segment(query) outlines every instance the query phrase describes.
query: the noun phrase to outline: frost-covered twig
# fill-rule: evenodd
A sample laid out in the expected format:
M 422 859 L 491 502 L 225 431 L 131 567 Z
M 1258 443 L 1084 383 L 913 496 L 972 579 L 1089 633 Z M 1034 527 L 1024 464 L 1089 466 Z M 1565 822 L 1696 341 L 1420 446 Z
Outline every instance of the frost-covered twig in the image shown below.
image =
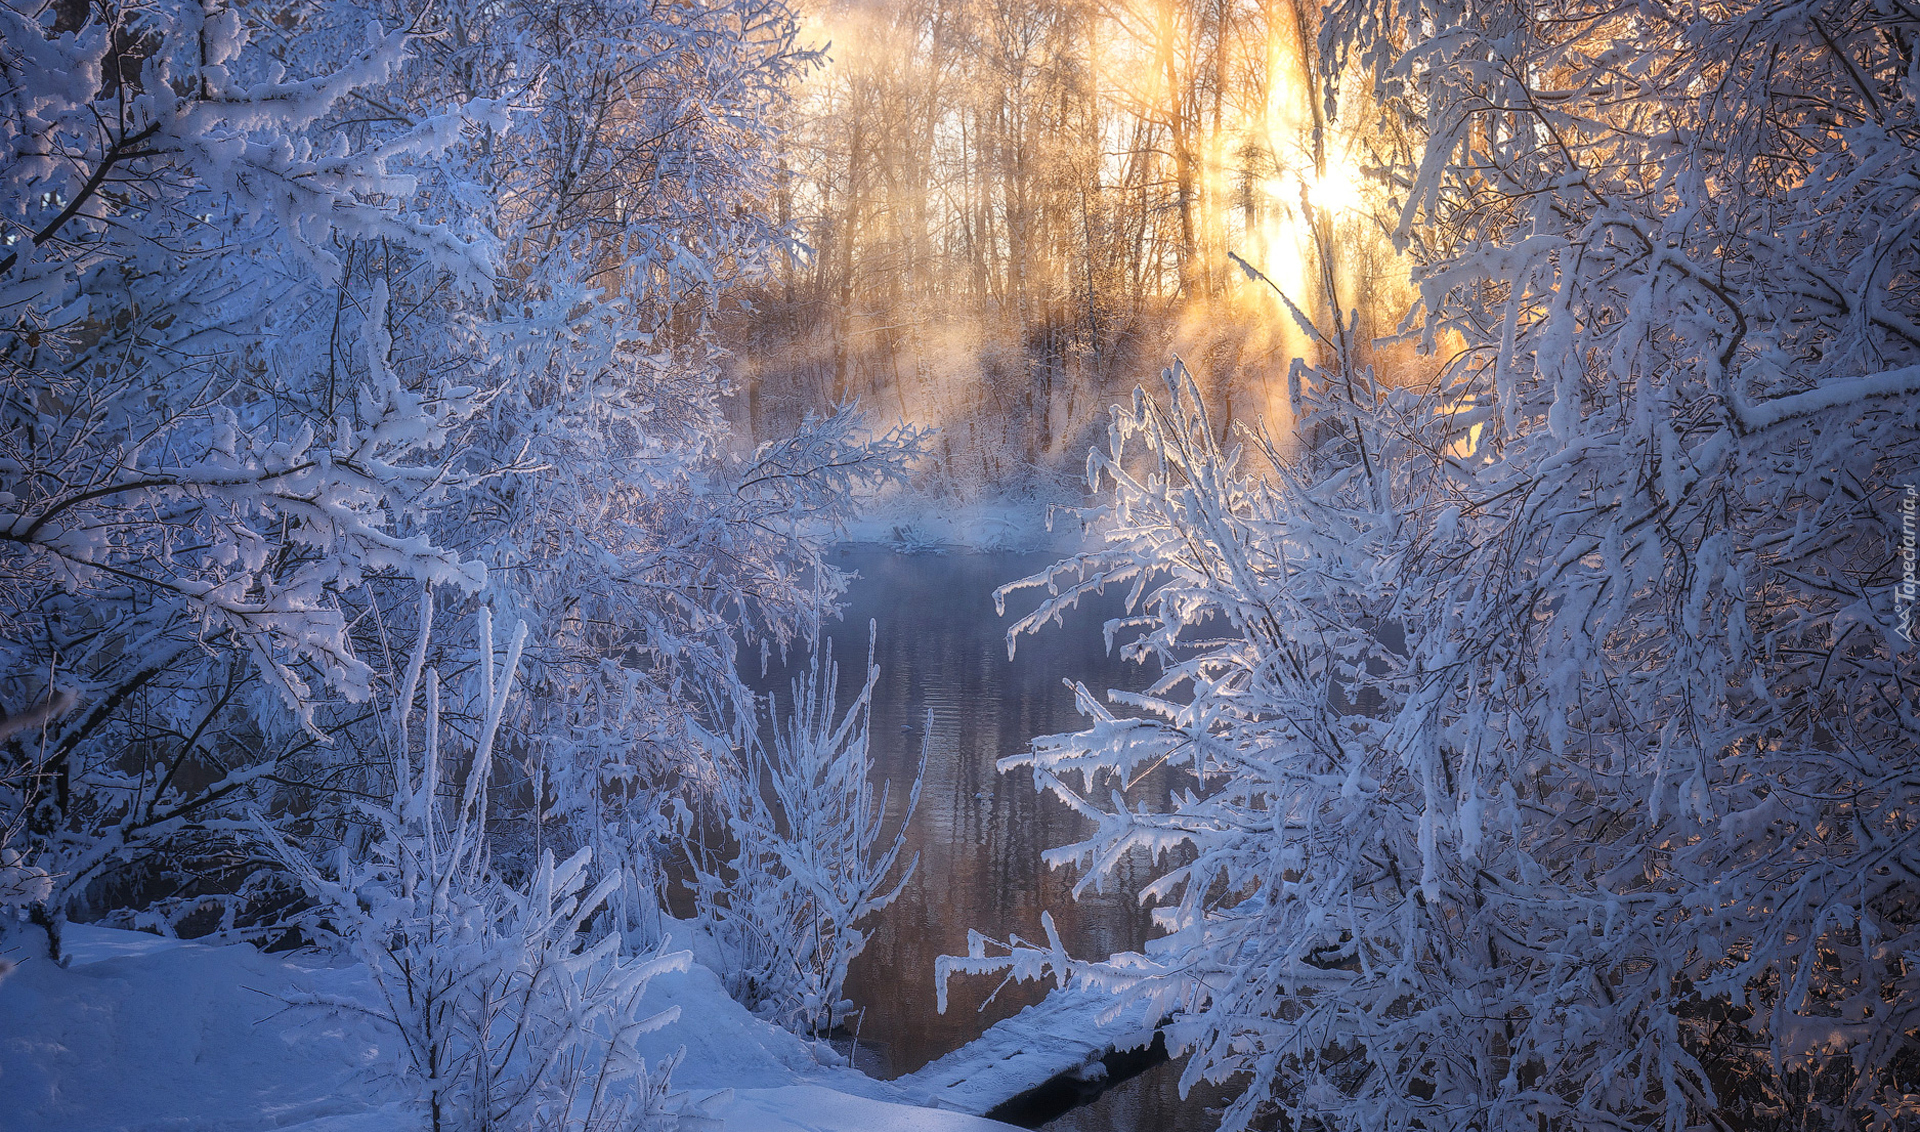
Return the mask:
M 841 997 L 849 966 L 866 945 L 865 921 L 897 899 L 917 867 L 917 855 L 901 864 L 907 827 L 917 807 L 924 778 L 927 746 L 891 836 L 885 835 L 892 783 L 874 793 L 870 741 L 872 698 L 879 676 L 870 641 L 865 680 L 848 708 L 838 708 L 838 666 L 830 656 L 812 655 L 805 676 L 793 680 L 791 714 L 776 720 L 772 748 L 761 745 L 754 721 L 735 730 L 735 746 L 708 736 L 723 761 L 745 755 L 743 773 L 725 780 L 722 800 L 733 852 L 722 862 L 704 861 L 691 839 L 686 840 L 695 868 L 698 915 L 734 960 L 728 974 L 736 997 L 802 1034 L 823 1034 L 835 1028 L 852 1005 Z

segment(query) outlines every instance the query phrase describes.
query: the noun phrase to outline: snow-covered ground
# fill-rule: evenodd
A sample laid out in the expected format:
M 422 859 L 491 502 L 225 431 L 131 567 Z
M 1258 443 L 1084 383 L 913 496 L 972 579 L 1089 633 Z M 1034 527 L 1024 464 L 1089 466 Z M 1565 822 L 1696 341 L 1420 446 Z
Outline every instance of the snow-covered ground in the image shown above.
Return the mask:
M 380 1071 L 392 1061 L 391 1038 L 364 1022 L 287 1008 L 283 997 L 303 991 L 368 999 L 373 993 L 362 969 L 307 955 L 266 955 L 246 945 L 208 946 L 76 924 L 67 928 L 67 966 L 22 954 L 38 933 L 17 932 L 2 950 L 20 965 L 0 982 L 0 1126 L 11 1132 L 258 1132 L 414 1132 L 423 1117 Z M 836 1064 L 837 1056 L 756 1019 L 727 997 L 712 972 L 696 964 L 685 972 L 660 975 L 648 986 L 646 1008 L 681 1007 L 680 1021 L 640 1039 L 651 1062 L 686 1048 L 673 1082 L 730 1132 L 991 1132 L 1009 1127 L 993 1121 L 903 1104 L 899 1090 Z

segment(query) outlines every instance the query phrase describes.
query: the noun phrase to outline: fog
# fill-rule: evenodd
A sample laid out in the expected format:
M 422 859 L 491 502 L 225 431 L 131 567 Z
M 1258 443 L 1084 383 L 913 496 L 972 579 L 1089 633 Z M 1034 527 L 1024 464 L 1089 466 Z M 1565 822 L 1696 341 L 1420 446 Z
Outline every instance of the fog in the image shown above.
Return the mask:
M 820 53 L 780 147 L 774 216 L 793 225 L 800 243 L 724 326 L 741 395 L 736 414 L 758 436 L 775 435 L 805 413 L 851 398 L 882 418 L 936 425 L 934 480 L 968 494 L 1079 466 L 1108 409 L 1178 354 L 1195 368 L 1218 436 L 1241 422 L 1291 431 L 1287 376 L 1293 358 L 1322 361 L 1331 344 L 1313 339 L 1286 305 L 1325 327 L 1341 326 L 1388 380 L 1430 370 L 1409 343 L 1377 343 L 1406 304 L 1408 267 L 1387 238 L 1394 222 L 1374 181 L 1387 153 L 1364 105 L 1340 118 L 1309 92 L 1315 12 L 1275 0 L 1210 3 L 989 0 L 910 0 L 904 3 L 820 3 L 807 8 L 802 39 Z M 1235 256 L 1267 276 L 1257 281 L 1235 264 Z

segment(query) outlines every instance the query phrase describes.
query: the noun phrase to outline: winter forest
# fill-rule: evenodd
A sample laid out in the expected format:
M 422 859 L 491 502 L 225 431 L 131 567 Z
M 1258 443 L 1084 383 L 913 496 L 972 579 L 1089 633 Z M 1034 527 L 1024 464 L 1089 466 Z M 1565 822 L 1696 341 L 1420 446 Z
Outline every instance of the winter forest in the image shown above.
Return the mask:
M 0 1129 L 333 1132 L 979 1132 L 1011 1126 L 1168 1132 L 1901 1132 L 1920 1118 L 1920 8 L 1883 0 L 0 0 Z M 928 665 L 1026 672 L 1063 706 L 1049 716 L 991 682 L 939 684 Z M 915 618 L 940 614 L 981 643 L 947 650 Z M 1018 715 L 963 761 L 953 736 Z M 966 902 L 978 886 L 1012 894 L 1005 916 Z

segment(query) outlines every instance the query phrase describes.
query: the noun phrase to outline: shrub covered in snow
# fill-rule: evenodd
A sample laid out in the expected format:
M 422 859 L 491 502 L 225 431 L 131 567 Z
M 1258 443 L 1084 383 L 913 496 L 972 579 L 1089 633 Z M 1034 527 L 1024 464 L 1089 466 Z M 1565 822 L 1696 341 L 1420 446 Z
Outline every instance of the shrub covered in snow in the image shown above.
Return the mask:
M 760 265 L 788 239 L 756 216 L 770 112 L 805 55 L 792 49 L 793 17 L 777 3 L 281 3 L 100 2 L 0 7 L 0 622 L 0 870 L 52 936 L 68 912 L 202 933 L 269 919 L 295 900 L 282 872 L 244 836 L 250 809 L 322 841 L 343 836 L 354 798 L 390 789 L 388 716 L 408 677 L 395 657 L 413 632 L 433 637 L 432 663 L 451 674 L 479 671 L 477 641 L 413 623 L 422 584 L 448 604 L 483 600 L 536 627 L 523 659 L 533 689 L 501 724 L 500 851 L 528 869 L 544 847 L 625 866 L 612 913 L 635 927 L 656 899 L 645 883 L 661 792 L 700 783 L 682 719 L 711 687 L 729 696 L 738 640 L 785 644 L 814 630 L 842 585 L 813 533 L 844 517 L 857 490 L 897 477 L 919 441 L 911 428 L 874 438 L 849 407 L 745 454 L 727 441 L 703 320 L 723 281 Z
M 481 730 L 468 749 L 443 721 L 439 672 L 425 670 L 425 716 L 415 743 L 410 720 L 416 687 L 405 686 L 392 720 L 398 754 L 391 800 L 361 808 L 371 825 L 357 850 L 344 845 L 319 861 L 260 825 L 274 852 L 314 900 L 302 919 L 317 939 L 334 943 L 365 967 L 379 995 L 375 1007 L 346 997 L 302 996 L 293 1005 L 364 1016 L 397 1036 L 402 1058 L 392 1073 L 420 1097 L 435 1132 L 530 1128 L 672 1129 L 682 1125 L 668 1105 L 671 1064 L 649 1066 L 633 1046 L 634 1037 L 673 1022 L 679 1008 L 643 1015 L 639 1002 L 651 977 L 688 966 L 689 953 L 661 954 L 643 962 L 622 955 L 617 931 L 590 937 L 587 923 L 621 881 L 617 868 L 588 883 L 593 851 L 583 848 L 559 865 L 548 850 L 517 884 L 504 877 L 487 832 L 487 789 L 526 631 L 517 626 L 503 657 L 496 661 L 490 625 L 483 614 Z M 428 645 L 424 630 L 408 673 L 418 678 Z
M 1155 854 L 1158 937 L 1140 953 L 1082 962 L 1049 943 L 976 944 L 945 970 L 1079 978 L 1172 1011 L 1189 1078 L 1250 1075 L 1227 1128 L 1274 1104 L 1298 1126 L 1338 1129 L 1901 1128 L 1920 1118 L 1920 846 L 1919 651 L 1897 587 L 1903 486 L 1920 466 L 1916 129 L 1915 17 L 1899 5 L 1677 8 L 1356 1 L 1331 5 L 1322 42 L 1331 72 L 1358 63 L 1386 101 L 1379 153 L 1424 295 L 1409 324 L 1457 352 L 1435 380 L 1392 389 L 1356 363 L 1348 325 L 1309 326 L 1321 364 L 1295 368 L 1293 444 L 1246 432 L 1227 448 L 1184 371 L 1116 413 L 1109 446 L 1089 459 L 1107 544 L 1026 582 L 1048 592 L 1028 631 L 1093 587 L 1126 586 L 1134 616 L 1109 628 L 1120 647 L 1163 667 L 1153 689 L 1108 703 L 1081 689 L 1089 726 L 1008 760 L 1096 823 L 1093 835 L 1052 855 L 1098 885 L 1132 852 Z M 1131 800 L 1126 789 L 1152 766 L 1183 777 L 1170 807 Z M 1329 269 L 1323 309 L 1349 309 Z
M 744 714 L 728 742 L 710 734 L 702 736 L 722 765 L 741 760 L 745 771 L 723 777 L 719 800 L 726 836 L 724 849 L 704 846 L 692 812 L 683 810 L 683 841 L 692 864 L 697 918 L 718 944 L 730 990 L 742 1003 L 800 1033 L 819 1036 L 835 1028 L 854 1004 L 841 998 L 850 963 L 863 951 L 867 937 L 863 922 L 895 901 L 918 865 L 918 856 L 900 864 L 907 824 L 917 808 L 925 771 L 926 749 L 891 838 L 885 835 L 892 783 L 874 794 L 870 740 L 872 698 L 880 673 L 873 661 L 870 624 L 869 655 L 862 687 L 844 710 L 838 708 L 838 667 L 828 652 L 811 656 L 805 675 L 793 679 L 790 712 L 781 718 L 770 696 L 772 746 L 762 739 L 757 711 Z

